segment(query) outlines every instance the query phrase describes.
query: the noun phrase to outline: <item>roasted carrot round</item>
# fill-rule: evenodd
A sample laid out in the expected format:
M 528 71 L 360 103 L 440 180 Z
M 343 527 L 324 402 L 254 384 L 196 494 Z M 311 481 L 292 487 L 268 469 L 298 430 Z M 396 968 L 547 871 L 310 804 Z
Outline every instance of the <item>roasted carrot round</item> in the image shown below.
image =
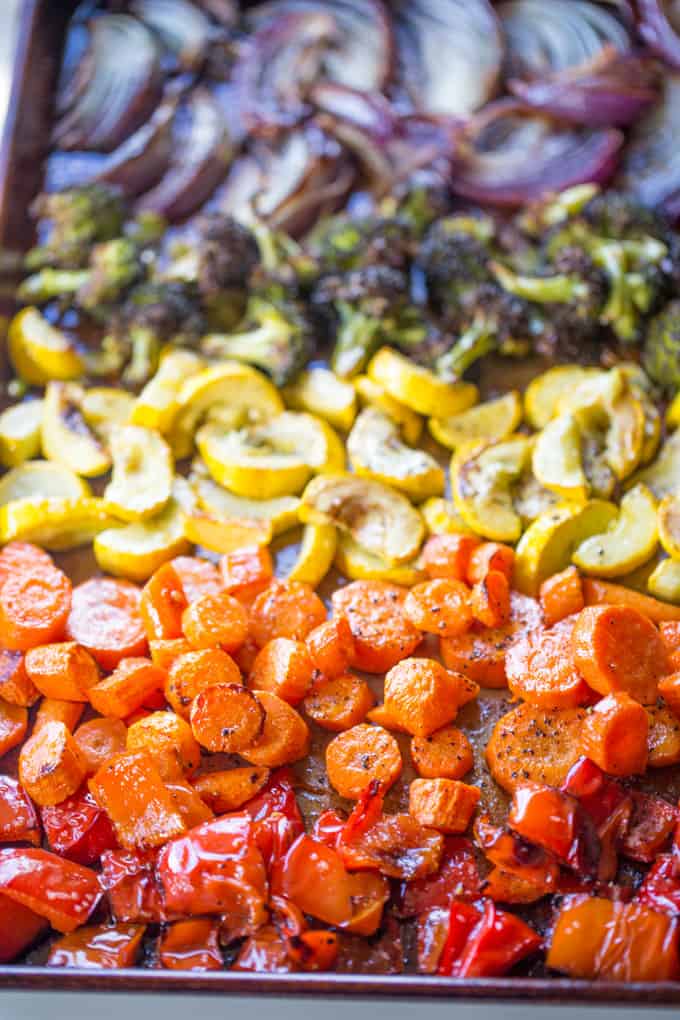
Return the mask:
M 248 686 L 252 689 L 265 690 L 275 694 L 292 705 L 298 704 L 305 696 L 312 680 L 313 668 L 311 658 L 305 644 L 286 638 L 275 638 L 264 646 L 258 654 L 248 677 Z
M 6 544 L 0 552 L 0 587 L 7 577 L 22 572 L 31 572 L 34 568 L 54 565 L 51 556 L 44 550 L 33 544 L 19 541 L 15 541 Z
M 41 644 L 57 641 L 63 636 L 71 605 L 72 592 L 71 583 L 64 573 L 52 564 L 35 564 L 32 569 L 9 574 L 0 588 L 0 641 L 4 647 L 13 650 L 26 650 Z
M 113 672 L 89 689 L 88 695 L 92 707 L 102 715 L 117 718 L 126 719 L 134 712 L 148 704 L 163 687 L 166 678 L 164 672 L 154 665 L 149 659 L 142 657 L 132 657 L 121 661 Z
M 572 643 L 575 665 L 591 688 L 603 695 L 623 690 L 642 704 L 654 704 L 657 696 L 658 680 L 669 670 L 665 647 L 657 629 L 651 621 L 636 610 L 626 606 L 594 606 L 585 608 L 578 616 L 573 632 Z
M 340 795 L 349 799 L 358 799 L 372 781 L 379 781 L 386 790 L 395 783 L 402 771 L 402 759 L 397 740 L 382 727 L 361 724 L 336 736 L 328 745 L 326 751 L 326 767 L 330 783 Z
M 647 711 L 649 722 L 648 747 L 648 768 L 660 768 L 678 764 L 680 760 L 680 722 L 672 712 L 664 705 L 647 706 Z
M 86 769 L 75 740 L 63 723 L 50 722 L 29 738 L 23 746 L 19 758 L 19 777 L 22 785 L 31 798 L 41 806 L 50 806 L 59 803 L 77 791 L 86 776 Z
M 624 692 L 616 692 L 601 699 L 588 714 L 584 722 L 581 737 L 582 752 L 605 772 L 618 776 L 628 776 L 644 773 L 647 765 L 648 751 L 649 720 L 645 708 Z
M 188 603 L 180 577 L 172 562 L 167 562 L 160 567 L 147 582 L 142 590 L 139 608 L 148 640 L 181 638 L 182 634 L 182 615 Z
M 540 588 L 540 601 L 546 625 L 550 626 L 565 618 L 581 611 L 584 607 L 583 587 L 581 577 L 576 567 L 572 565 L 563 571 L 548 578 L 543 582 Z
M 126 745 L 127 729 L 125 723 L 120 719 L 98 717 L 82 723 L 75 731 L 74 738 L 88 775 L 92 775 L 113 756 L 125 750 Z
M 425 737 L 452 721 L 456 716 L 459 708 L 467 699 L 467 684 L 464 677 L 448 670 L 433 659 L 407 658 L 395 666 L 386 674 L 384 690 L 385 707 L 389 714 L 412 735 Z
M 347 619 L 343 616 L 336 616 L 316 627 L 307 637 L 306 642 L 312 661 L 314 669 L 328 678 L 332 679 L 345 673 L 354 655 L 354 639 Z
M 224 586 L 217 568 L 214 564 L 207 560 L 191 556 L 181 556 L 173 559 L 171 563 L 180 581 L 186 599 L 189 605 L 204 595 L 217 594 L 224 590 Z
M 25 707 L 14 705 L 0 700 L 0 758 L 21 743 L 26 735 L 28 724 L 28 712 Z
M 480 789 L 455 780 L 444 778 L 420 778 L 412 781 L 409 790 L 409 812 L 421 825 L 447 833 L 460 834 L 466 830 L 471 820 L 481 795 Z
M 354 640 L 354 653 L 352 665 L 361 670 L 371 673 L 383 673 L 413 652 L 422 639 L 421 633 L 403 614 L 403 605 L 407 592 L 404 588 L 382 581 L 355 581 L 334 592 L 332 598 L 333 612 L 347 618 Z
M 413 737 L 411 741 L 411 755 L 418 774 L 424 778 L 438 778 L 461 779 L 474 765 L 472 746 L 463 731 L 449 724 L 426 737 Z
M 473 617 L 482 625 L 489 628 L 496 628 L 504 625 L 508 622 L 510 615 L 510 587 L 509 582 L 505 574 L 496 570 L 489 570 L 482 580 L 474 585 L 470 593 L 469 602 Z
M 404 614 L 416 628 L 424 632 L 446 637 L 456 636 L 468 630 L 472 622 L 472 611 L 470 605 L 470 591 L 463 582 L 452 579 L 438 578 L 414 586 L 405 597 L 403 605 Z
M 680 716 L 680 672 L 674 672 L 662 678 L 659 683 L 658 688 L 659 693 L 668 707 L 678 719 Z
M 248 621 L 245 609 L 234 597 L 225 592 L 203 595 L 189 605 L 182 615 L 182 629 L 186 638 L 194 648 L 199 649 L 220 646 L 227 652 L 233 652 L 242 645 L 248 633 Z
M 560 709 L 542 709 L 527 703 L 522 703 L 500 718 L 494 727 L 486 748 L 486 757 L 492 776 L 500 786 L 510 792 L 531 782 L 558 787 L 563 783 L 569 770 L 580 757 L 580 737 L 587 711 L 582 708 Z
M 188 723 L 174 712 L 158 711 L 150 714 L 131 725 L 127 730 L 126 747 L 128 751 L 147 751 L 153 758 L 163 778 L 171 779 L 195 772 L 200 763 L 201 755 L 199 746 Z
M 65 701 L 59 699 L 43 698 L 40 702 L 36 713 L 33 728 L 33 733 L 37 732 L 40 728 L 49 722 L 63 722 L 70 732 L 74 731 L 83 713 L 85 707 L 84 703 Z
M 506 657 L 506 672 L 509 689 L 515 696 L 543 708 L 570 708 L 585 704 L 590 700 L 592 692 L 575 666 L 572 650 L 572 636 L 577 617 L 570 617 L 547 629 L 540 628 L 521 637 L 509 647 Z
M 584 578 L 582 582 L 585 606 L 600 605 L 610 605 L 627 606 L 636 610 L 649 619 L 656 623 L 671 621 L 680 621 L 680 606 L 670 604 L 646 595 L 620 584 L 588 578 Z
M 192 780 L 195 789 L 206 803 L 218 814 L 237 810 L 253 798 L 266 785 L 271 771 L 266 767 L 249 766 L 206 773 Z
M 492 542 L 485 542 L 475 548 L 471 554 L 468 566 L 466 579 L 471 586 L 483 580 L 489 571 L 498 571 L 504 574 L 508 581 L 512 581 L 515 554 L 511 547 L 500 543 Z
M 252 745 L 263 732 L 265 711 L 259 700 L 244 685 L 219 683 L 206 687 L 196 695 L 192 703 L 190 717 L 192 731 L 199 744 L 211 751 L 231 753 L 241 752 Z
M 432 535 L 424 545 L 421 556 L 422 567 L 429 578 L 444 578 L 465 581 L 472 552 L 479 546 L 480 540 L 475 535 L 461 534 Z
M 245 605 L 249 606 L 260 593 L 266 588 L 273 577 L 274 569 L 271 554 L 266 546 L 252 546 L 226 553 L 220 560 L 220 573 L 225 589 Z
M 88 690 L 99 681 L 99 671 L 96 663 L 88 651 L 76 642 L 62 642 L 40 646 L 27 652 L 25 661 L 27 673 L 39 691 L 45 696 L 61 700 L 88 701 Z
M 368 711 L 373 707 L 375 700 L 367 683 L 352 674 L 345 674 L 330 680 L 319 683 L 311 694 L 305 698 L 304 709 L 307 715 L 323 728 L 333 731 L 344 731 L 363 722 Z
M 20 652 L 15 650 L 0 649 L 0 698 L 9 703 L 26 707 L 33 705 L 40 698 L 40 692 L 26 672 L 24 655 Z
M 274 580 L 256 597 L 250 609 L 250 632 L 255 642 L 262 648 L 269 641 L 277 637 L 284 637 L 303 642 L 310 632 L 326 620 L 326 610 L 323 603 L 310 586 L 304 582 Z
M 225 652 L 218 648 L 192 651 L 178 657 L 171 665 L 164 688 L 166 700 L 178 715 L 188 720 L 193 700 L 204 688 L 217 684 L 232 684 L 241 685 L 242 681 L 241 673 L 233 659 Z
M 252 764 L 274 768 L 295 762 L 305 756 L 309 748 L 309 730 L 306 723 L 295 709 L 282 699 L 268 691 L 255 691 L 254 694 L 266 713 L 262 733 L 256 741 L 241 752 L 241 757 Z
M 149 651 L 153 664 L 167 671 L 172 665 L 176 659 L 194 650 L 187 640 L 181 637 L 176 639 L 157 639 L 149 642 Z
M 68 636 L 88 650 L 104 670 L 113 670 L 122 659 L 146 654 L 147 641 L 140 610 L 140 590 L 128 581 L 108 578 L 94 578 L 79 585 L 73 591 L 71 610 L 67 623 Z

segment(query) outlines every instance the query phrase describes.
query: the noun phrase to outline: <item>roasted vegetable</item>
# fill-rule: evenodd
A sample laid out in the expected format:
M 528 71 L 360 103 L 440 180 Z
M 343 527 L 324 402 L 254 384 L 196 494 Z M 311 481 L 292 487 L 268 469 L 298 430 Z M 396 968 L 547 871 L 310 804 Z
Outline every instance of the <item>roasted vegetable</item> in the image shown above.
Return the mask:
M 652 379 L 659 385 L 668 389 L 680 389 L 680 300 L 674 300 L 665 306 L 649 323 L 644 344 L 643 357 L 644 368 Z
M 507 293 L 495 284 L 486 284 L 477 288 L 474 298 L 461 317 L 461 334 L 450 349 L 438 357 L 435 363 L 436 371 L 441 377 L 452 381 L 460 379 L 472 365 L 487 354 L 497 351 L 505 355 L 520 356 L 527 354 L 531 348 L 532 323 L 530 309 L 525 301 Z
M 86 265 L 93 245 L 99 242 L 109 241 L 121 235 L 124 217 L 124 206 L 117 192 L 103 185 L 94 184 L 59 192 L 39 195 L 33 203 L 31 213 L 34 218 L 49 224 L 47 235 L 40 245 L 30 250 L 26 257 L 26 265 L 30 269 L 52 266 L 67 269 L 79 268 Z

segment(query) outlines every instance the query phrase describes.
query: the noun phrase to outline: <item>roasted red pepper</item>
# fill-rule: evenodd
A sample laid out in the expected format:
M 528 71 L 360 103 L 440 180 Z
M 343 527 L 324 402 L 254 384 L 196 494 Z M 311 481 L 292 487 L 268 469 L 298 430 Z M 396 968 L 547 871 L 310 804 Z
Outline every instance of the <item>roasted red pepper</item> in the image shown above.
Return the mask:
M 165 908 L 155 870 L 158 855 L 157 851 L 123 850 L 103 852 L 101 859 L 102 870 L 100 876 L 101 886 L 106 892 L 113 917 L 119 922 L 158 923 L 170 919 Z
M 0 775 L 0 842 L 27 842 L 39 847 L 41 839 L 39 820 L 33 804 L 19 783 L 9 776 Z
M 492 825 L 486 817 L 478 817 L 475 822 L 474 829 L 475 840 L 491 863 L 505 871 L 549 889 L 555 889 L 559 872 L 558 864 L 554 857 L 541 847 L 528 842 L 520 836 L 505 828 Z
M 41 817 L 46 836 L 51 848 L 55 853 L 81 864 L 88 865 L 97 863 L 105 851 L 115 849 L 118 845 L 113 827 L 107 815 L 96 803 L 92 796 L 86 788 L 82 789 L 57 805 L 41 808 Z
M 222 969 L 223 960 L 219 945 L 219 922 L 205 918 L 178 921 L 169 926 L 162 936 L 159 947 L 159 957 L 161 965 L 166 969 L 179 970 L 194 970 L 205 971 Z
M 47 961 L 48 966 L 59 967 L 69 966 L 81 968 L 114 969 L 134 966 L 144 932 L 144 926 L 128 924 L 109 925 L 87 926 L 64 936 L 52 945 Z
M 86 922 L 101 896 L 101 891 L 97 876 L 93 871 L 39 848 L 0 848 L 0 891 L 48 920 L 57 931 L 70 932 Z
M 508 826 L 529 842 L 542 847 L 553 855 L 563 864 L 583 873 L 591 874 L 595 871 L 599 854 L 599 842 L 591 819 L 575 798 L 564 792 L 548 786 L 527 786 L 515 790 L 508 817 Z
M 627 829 L 632 812 L 632 799 L 617 782 L 608 778 L 599 767 L 587 758 L 580 758 L 569 772 L 563 785 L 562 789 L 576 798 L 593 822 L 600 844 L 600 853 L 596 876 L 599 881 L 609 881 L 615 877 L 618 865 L 617 851 L 624 834 Z
M 628 826 L 620 845 L 621 851 L 624 855 L 637 861 L 652 862 L 662 850 L 666 848 L 678 821 L 678 811 L 676 807 L 659 797 L 632 790 L 632 812 Z
M 47 929 L 48 923 L 46 919 L 38 915 L 23 904 L 11 899 L 7 896 L 0 894 L 0 964 L 11 962 L 31 946 L 34 941 Z
M 651 909 L 674 916 L 680 916 L 680 876 L 674 859 L 669 853 L 659 856 L 648 872 L 637 892 L 636 899 Z
M 473 901 L 479 898 L 482 884 L 471 841 L 465 837 L 447 836 L 444 841 L 440 867 L 437 873 L 417 880 L 402 884 L 398 901 L 398 911 L 401 917 L 415 916 L 439 907 L 447 907 L 454 896 L 457 900 Z
M 282 768 L 274 771 L 265 787 L 242 808 L 252 818 L 254 838 L 268 869 L 276 860 L 280 860 L 305 829 L 295 795 L 291 774 L 289 768 Z
M 515 915 L 499 910 L 492 901 L 486 900 L 483 910 L 478 907 L 455 901 L 451 906 L 448 937 L 440 962 L 439 971 L 441 975 L 465 978 L 499 976 L 506 973 L 521 960 L 537 951 L 542 946 L 542 940 L 536 932 Z

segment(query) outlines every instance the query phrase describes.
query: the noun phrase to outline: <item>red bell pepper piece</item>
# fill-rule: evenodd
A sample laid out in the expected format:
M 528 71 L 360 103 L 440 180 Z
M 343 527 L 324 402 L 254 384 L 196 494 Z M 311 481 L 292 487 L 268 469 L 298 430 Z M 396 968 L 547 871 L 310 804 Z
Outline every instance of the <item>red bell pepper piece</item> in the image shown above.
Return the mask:
M 298 969 L 295 963 L 291 960 L 288 950 L 287 939 L 280 934 L 274 925 L 265 925 L 259 929 L 257 933 L 246 940 L 241 949 L 232 970 L 261 973 L 289 973 Z
M 422 914 L 435 908 L 448 907 L 453 897 L 468 902 L 478 899 L 481 894 L 482 883 L 477 864 L 472 843 L 468 838 L 457 836 L 447 836 L 444 841 L 440 868 L 437 873 L 417 880 L 402 884 L 398 901 L 397 911 L 400 917 L 410 917 Z
M 678 821 L 678 811 L 676 807 L 659 797 L 632 790 L 632 814 L 626 831 L 620 845 L 621 852 L 626 856 L 635 860 L 645 862 L 652 862 L 667 845 Z
M 478 906 L 455 900 L 450 905 L 446 940 L 439 963 L 438 973 L 443 976 L 453 976 L 456 972 L 458 964 L 466 944 L 471 934 L 480 921 L 482 913 Z
M 7 896 L 0 894 L 0 964 L 11 962 L 31 946 L 42 932 L 48 928 L 48 923 L 46 919 L 38 915 L 22 904 L 11 899 Z
M 69 932 L 84 924 L 100 899 L 101 891 L 97 876 L 93 871 L 39 848 L 0 848 L 0 889 L 5 895 L 22 904 L 48 920 L 53 927 L 62 932 Z
M 118 845 L 114 829 L 107 815 L 97 804 L 87 788 L 83 788 L 57 805 L 41 808 L 41 816 L 46 836 L 52 850 L 61 856 L 85 865 L 97 863 L 105 851 L 115 849 Z
M 492 901 L 487 901 L 483 916 L 466 943 L 465 948 L 455 967 L 455 975 L 464 978 L 501 976 L 509 971 L 520 961 L 542 947 L 542 939 L 531 927 L 513 914 L 499 910 Z
M 435 907 L 419 914 L 416 922 L 417 950 L 417 964 L 419 972 L 427 974 L 437 973 L 442 954 L 448 938 L 450 913 L 450 907 Z
M 310 835 L 316 840 L 333 849 L 337 848 L 338 841 L 346 823 L 346 819 L 333 809 L 328 809 L 320 814 L 313 825 Z
M 40 828 L 38 817 L 34 805 L 19 783 L 11 777 L 6 775 L 0 775 L 0 842 L 27 842 L 39 847 L 41 841 Z
M 143 925 L 123 924 L 87 926 L 64 936 L 53 943 L 47 961 L 47 966 L 58 967 L 69 966 L 90 969 L 115 969 L 134 966 L 145 929 Z
M 553 855 L 562 863 L 582 873 L 591 874 L 595 872 L 599 855 L 599 843 L 592 820 L 574 797 L 553 787 L 536 785 L 519 788 L 514 793 L 508 817 L 508 826 L 529 842 L 542 847 Z
M 680 915 L 680 874 L 678 874 L 675 861 L 670 853 L 659 856 L 648 872 L 637 892 L 636 899 L 653 910 L 675 916 Z
M 284 767 L 273 772 L 268 782 L 258 794 L 241 809 L 252 817 L 254 838 L 268 869 L 274 864 L 277 859 L 281 859 L 294 842 L 305 830 L 304 824 L 296 799 L 290 770 Z
M 218 970 L 223 968 L 223 960 L 219 944 L 219 922 L 213 919 L 195 918 L 177 922 L 169 927 L 162 936 L 159 947 L 160 964 L 166 969 L 179 970 Z
M 608 778 L 596 764 L 586 758 L 581 758 L 576 762 L 567 775 L 561 790 L 577 798 L 581 806 L 590 817 L 595 827 L 600 844 L 600 853 L 596 876 L 599 881 L 609 881 L 615 877 L 618 866 L 617 849 L 628 826 L 632 810 L 632 799 L 617 782 Z
M 547 890 L 554 889 L 558 880 L 559 868 L 557 862 L 544 848 L 528 842 L 520 836 L 503 827 L 492 825 L 486 817 L 481 816 L 476 819 L 474 826 L 475 841 L 491 863 L 505 871 L 542 886 Z
M 101 859 L 102 870 L 100 876 L 100 882 L 107 895 L 113 917 L 120 922 L 145 923 L 158 923 L 172 919 L 165 908 L 155 870 L 158 856 L 158 850 L 143 851 L 122 849 L 103 852 Z

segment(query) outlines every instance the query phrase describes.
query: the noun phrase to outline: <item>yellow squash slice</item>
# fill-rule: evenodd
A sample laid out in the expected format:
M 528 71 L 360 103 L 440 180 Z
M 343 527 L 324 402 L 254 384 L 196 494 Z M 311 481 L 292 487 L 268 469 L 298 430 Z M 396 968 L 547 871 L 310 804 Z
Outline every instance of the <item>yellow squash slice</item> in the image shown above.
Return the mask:
M 0 415 L 0 463 L 6 467 L 14 467 L 39 456 L 41 448 L 41 434 L 43 411 L 43 402 L 39 400 L 27 400 L 7 408 Z
M 464 448 L 452 458 L 451 472 L 452 490 L 456 506 L 465 523 L 477 534 L 490 540 L 513 543 L 519 539 L 522 529 L 521 519 L 514 506 L 512 493 L 513 487 L 523 473 L 531 454 L 531 440 L 524 436 L 515 436 L 496 444 L 474 445 Z
M 370 378 L 385 389 L 389 394 L 416 412 L 427 416 L 450 417 L 467 409 L 477 402 L 479 394 L 476 385 L 466 382 L 448 383 L 403 355 L 390 348 L 382 348 L 371 361 L 367 370 Z
M 663 601 L 680 604 L 680 564 L 678 560 L 668 558 L 661 560 L 648 578 L 647 587 L 650 594 Z
M 537 430 L 543 429 L 556 414 L 560 399 L 591 374 L 599 370 L 573 365 L 553 367 L 533 379 L 528 386 L 524 394 L 524 415 L 528 423 Z
M 501 397 L 482 403 L 449 418 L 431 417 L 428 424 L 432 436 L 442 445 L 454 451 L 468 442 L 497 442 L 510 436 L 520 424 L 522 417 L 522 403 L 518 392 L 513 390 Z
M 23 309 L 13 317 L 8 330 L 8 349 L 10 359 L 19 377 L 30 385 L 42 386 L 52 380 L 71 381 L 78 379 L 84 374 L 84 363 L 68 336 L 50 324 L 37 308 L 31 306 Z
M 45 499 L 20 499 L 0 507 L 0 542 L 4 543 L 15 540 L 36 543 L 51 551 L 62 551 L 88 544 L 102 531 L 115 525 L 115 519 L 111 517 L 103 500 L 91 496 L 78 499 L 49 498 Z
M 162 510 L 170 498 L 174 472 L 173 458 L 169 446 L 158 432 L 138 426 L 126 425 L 113 428 L 110 437 L 110 446 L 113 463 L 112 477 L 103 495 L 112 514 L 126 521 L 137 521 L 154 516 Z
M 167 351 L 161 358 L 158 369 L 155 374 L 144 387 L 134 403 L 130 420 L 134 424 L 155 429 L 164 434 L 169 430 L 178 408 L 179 394 L 184 384 L 206 367 L 204 359 L 190 350 L 180 348 Z
M 267 500 L 256 500 L 238 496 L 218 484 L 208 477 L 192 477 L 192 485 L 201 509 L 216 518 L 226 520 L 261 520 L 271 522 L 273 536 L 281 534 L 297 526 L 299 522 L 298 513 L 300 498 L 295 496 L 284 496 Z
M 427 529 L 430 534 L 458 534 L 462 533 L 473 534 L 475 533 L 466 525 L 453 502 L 442 498 L 434 497 L 425 501 L 419 508 L 425 521 Z
M 680 494 L 680 428 L 669 436 L 662 446 L 657 457 L 651 464 L 635 474 L 629 484 L 634 485 L 640 483 L 646 485 L 659 501 L 668 495 Z
M 194 510 L 184 516 L 184 535 L 188 541 L 214 552 L 224 554 L 246 546 L 268 545 L 272 538 L 272 526 L 269 520 L 248 520 L 222 519 L 198 510 Z
M 443 470 L 433 457 L 424 451 L 407 446 L 401 440 L 397 424 L 376 408 L 365 408 L 359 415 L 347 439 L 347 452 L 352 466 L 357 475 L 370 478 L 392 486 L 416 501 L 443 494 L 445 486 L 445 476 Z
M 414 446 L 418 443 L 423 429 L 423 417 L 392 396 L 380 385 L 365 374 L 357 377 L 352 381 L 363 406 L 374 407 L 386 415 L 398 425 L 403 438 L 409 445 Z
M 83 393 L 81 388 L 71 384 L 53 382 L 48 384 L 45 392 L 41 438 L 42 449 L 46 458 L 56 462 L 85 477 L 93 477 L 105 473 L 111 465 L 109 453 L 87 426 L 80 409 Z
M 656 501 L 649 489 L 642 485 L 637 485 L 624 496 L 621 502 L 618 515 L 605 532 L 589 537 L 577 547 L 573 555 L 573 562 L 585 573 L 603 577 L 619 577 L 632 571 L 646 562 L 653 556 L 658 544 L 657 515 Z
M 133 395 L 123 389 L 111 387 L 93 387 L 86 390 L 83 396 L 81 404 L 81 410 L 86 423 L 99 435 L 106 441 L 113 427 L 126 425 L 130 420 L 135 401 Z
M 425 579 L 425 575 L 415 560 L 398 564 L 392 564 L 370 552 L 353 539 L 350 534 L 339 534 L 335 560 L 335 565 L 339 572 L 351 580 L 381 580 L 409 587 Z
M 582 464 L 581 447 L 581 433 L 577 419 L 573 414 L 565 413 L 551 420 L 537 436 L 533 452 L 532 465 L 535 476 L 542 485 L 566 499 L 583 502 L 587 497 L 589 486 Z
M 658 526 L 660 542 L 667 554 L 675 560 L 680 560 L 680 496 L 667 495 L 661 501 L 658 508 Z
M 288 579 L 305 582 L 315 587 L 321 582 L 331 568 L 336 553 L 338 541 L 336 527 L 331 524 L 307 524 L 304 528 L 299 551 L 296 559 L 288 575 Z
M 352 383 L 345 381 L 329 369 L 319 366 L 310 368 L 300 374 L 294 383 L 284 388 L 282 392 L 287 407 L 293 410 L 307 412 L 328 421 L 331 426 L 345 432 L 352 427 L 357 411 L 356 393 Z
M 151 518 L 101 532 L 94 540 L 94 552 L 99 568 L 107 573 L 137 582 L 144 582 L 166 561 L 190 551 L 190 544 L 184 533 L 184 513 L 178 501 L 172 496 L 158 515 Z
M 70 470 L 55 462 L 40 460 L 34 460 L 18 466 L 8 471 L 0 480 L 0 506 L 18 500 L 26 500 L 40 501 L 48 499 L 59 499 L 76 501 L 92 495 L 88 483 Z

